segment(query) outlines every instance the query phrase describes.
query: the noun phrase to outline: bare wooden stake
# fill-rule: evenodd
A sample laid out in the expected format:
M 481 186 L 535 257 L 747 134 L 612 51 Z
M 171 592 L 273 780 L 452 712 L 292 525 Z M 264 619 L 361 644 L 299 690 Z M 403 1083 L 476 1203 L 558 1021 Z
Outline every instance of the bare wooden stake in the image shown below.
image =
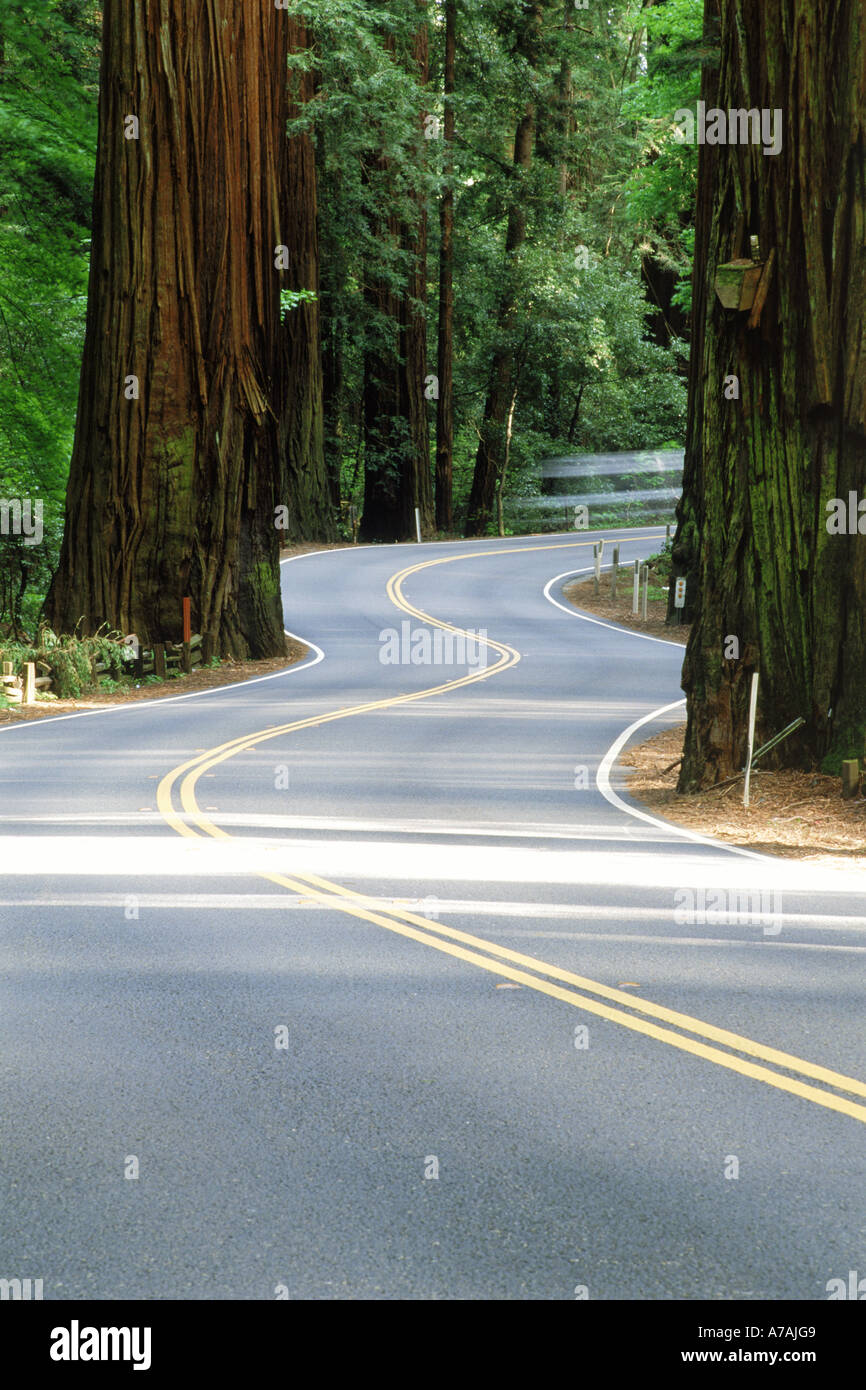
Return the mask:
M 743 804 L 747 810 L 750 804 L 750 782 L 754 750 L 754 739 L 759 681 L 759 672 L 753 672 L 751 682 L 748 730 L 747 759 L 745 774 Z
M 842 793 L 843 799 L 851 799 L 858 794 L 860 787 L 860 771 L 859 760 L 855 759 L 842 761 L 841 775 L 842 781 Z
M 776 253 L 774 248 L 770 253 L 758 285 L 749 321 L 749 328 L 753 329 L 759 326 L 763 309 L 767 298 L 772 278 Z

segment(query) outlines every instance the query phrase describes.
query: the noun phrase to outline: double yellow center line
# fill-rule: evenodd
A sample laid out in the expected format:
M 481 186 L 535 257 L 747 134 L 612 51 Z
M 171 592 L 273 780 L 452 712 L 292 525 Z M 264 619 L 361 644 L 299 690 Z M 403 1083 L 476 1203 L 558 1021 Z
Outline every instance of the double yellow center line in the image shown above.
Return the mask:
M 444 925 L 398 907 L 371 909 L 367 897 L 316 875 L 262 873 L 257 876 L 327 906 L 437 950 L 476 967 L 725 1068 L 866 1123 L 866 1108 L 849 1097 L 866 1098 L 866 1083 L 679 1012 L 643 1000 L 544 961 Z M 243 735 L 198 755 L 169 772 L 158 785 L 157 806 L 167 822 L 178 834 L 193 838 L 232 839 L 203 813 L 196 799 L 196 783 L 207 771 L 261 743 L 306 729 L 436 696 L 491 677 L 518 663 L 521 654 L 508 645 L 473 634 L 435 618 L 408 602 L 401 589 L 406 579 L 422 570 L 457 561 L 516 552 L 509 548 L 466 553 L 422 562 L 398 572 L 387 583 L 387 594 L 397 608 L 437 628 L 480 642 L 496 657 L 491 664 L 460 677 L 423 690 L 350 706 Z M 592 541 L 522 547 L 517 552 L 587 547 Z M 175 810 L 176 788 L 181 810 Z

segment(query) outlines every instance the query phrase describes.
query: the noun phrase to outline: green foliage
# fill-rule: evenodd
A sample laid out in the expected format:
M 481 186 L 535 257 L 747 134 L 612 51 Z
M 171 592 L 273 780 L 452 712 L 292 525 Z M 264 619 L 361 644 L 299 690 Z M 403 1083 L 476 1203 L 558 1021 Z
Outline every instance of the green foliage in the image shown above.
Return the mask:
M 667 0 L 658 6 L 623 0 L 572 12 L 561 0 L 544 0 L 541 33 L 530 36 L 525 0 L 460 0 L 455 94 L 455 499 L 458 522 L 468 495 L 494 351 L 504 343 L 514 354 L 517 394 L 505 496 L 537 492 L 539 458 L 564 449 L 658 448 L 661 438 L 681 443 L 685 430 L 684 343 L 663 347 L 650 340 L 642 257 L 679 277 L 673 305 L 689 311 L 696 150 L 673 141 L 673 112 L 698 100 L 701 64 L 713 61 L 712 43 L 702 32 L 702 0 Z M 361 501 L 365 467 L 396 471 L 406 449 L 402 417 L 382 420 L 364 458 L 364 379 L 377 355 L 401 351 L 393 312 L 413 263 L 423 206 L 427 214 L 428 365 L 435 372 L 439 241 L 438 198 L 443 186 L 442 93 L 443 7 L 409 0 L 295 0 L 291 11 L 308 22 L 313 49 L 290 57 L 290 87 L 304 69 L 316 72 L 316 93 L 289 126 L 289 133 L 310 132 L 317 156 L 321 285 L 282 291 L 282 316 L 318 297 L 326 362 L 333 368 L 326 424 L 326 454 L 338 465 L 344 498 Z M 102 11 L 96 0 L 3 0 L 0 45 L 0 496 L 43 500 L 44 537 L 32 547 L 20 537 L 0 537 L 0 633 L 25 643 L 37 631 L 41 605 L 59 554 L 69 456 L 72 448 L 86 304 Z M 537 109 L 534 163 L 526 175 L 512 164 L 515 130 L 530 101 Z M 504 258 L 505 230 L 516 195 L 527 217 L 527 239 L 517 255 Z M 411 54 L 418 26 L 426 17 L 430 34 L 430 83 L 423 87 Z M 498 313 L 504 284 L 514 288 L 519 311 L 503 326 Z M 577 267 L 577 246 L 589 249 L 590 269 Z M 561 82 L 570 73 L 570 97 L 564 109 Z
M 318 297 L 316 293 L 308 289 L 293 290 L 281 289 L 280 294 L 280 306 L 284 316 L 306 302 L 316 302 Z
M 866 761 L 864 754 L 866 747 L 866 731 L 862 725 L 849 725 L 843 728 L 833 729 L 831 749 L 820 762 L 820 771 L 828 775 L 841 776 L 843 761 L 859 759 L 862 767 Z
M 123 655 L 126 649 L 121 644 L 120 634 L 105 631 L 90 637 L 81 637 L 74 634 L 58 636 L 50 628 L 41 627 L 36 642 L 32 644 L 10 641 L 0 642 L 0 660 L 13 662 L 13 672 L 19 674 L 24 663 L 33 662 L 45 667 L 52 680 L 53 693 L 61 698 L 75 698 L 84 692 L 95 688 L 93 663 L 98 662 L 109 667 L 112 678 L 116 679 L 123 673 Z
M 0 536 L 0 624 L 17 636 L 34 629 L 61 541 L 66 477 L 72 446 L 86 306 L 91 206 L 96 134 L 99 10 L 90 0 L 51 0 L 37 8 L 26 0 L 4 0 L 0 24 L 0 255 L 0 497 L 41 499 L 44 507 L 44 538 L 33 548 L 9 537 Z
M 643 12 L 648 34 L 647 70 L 628 87 L 623 108 L 635 125 L 641 155 L 626 184 L 625 214 L 642 240 L 642 251 L 664 268 L 677 272 L 679 280 L 672 302 L 688 314 L 691 307 L 691 271 L 694 246 L 693 210 L 697 185 L 698 147 L 679 143 L 675 137 L 674 113 L 683 108 L 695 109 L 701 91 L 701 65 L 714 59 L 714 50 L 703 30 L 704 0 L 668 0 Z

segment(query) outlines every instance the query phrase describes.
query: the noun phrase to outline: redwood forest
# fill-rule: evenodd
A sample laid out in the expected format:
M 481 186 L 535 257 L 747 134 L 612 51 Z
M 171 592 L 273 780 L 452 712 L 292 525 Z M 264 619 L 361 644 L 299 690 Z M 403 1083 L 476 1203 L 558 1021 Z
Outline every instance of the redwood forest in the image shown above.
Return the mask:
M 365 1332 L 397 1302 L 568 1302 L 578 1341 L 610 1376 L 637 1379 L 690 1362 L 811 1363 L 834 1385 L 862 1358 L 860 1321 L 817 1303 L 866 1301 L 864 954 L 866 950 L 866 0 L 0 0 L 0 1301 L 41 1303 L 3 1324 L 25 1376 L 53 1362 L 121 1362 L 167 1383 L 210 1384 L 236 1360 L 253 1381 L 292 1374 L 299 1302 L 362 1303 Z
M 183 596 L 210 656 L 263 659 L 283 651 L 278 553 L 292 543 L 402 543 L 611 525 L 605 506 L 545 508 L 545 460 L 684 451 L 666 574 L 686 579 L 688 729 L 680 790 L 722 781 L 742 765 L 751 675 L 761 667 L 760 732 L 802 721 L 772 759 L 793 764 L 862 755 L 866 716 L 866 570 L 858 510 L 866 473 L 863 7 L 855 0 L 472 0 L 267 0 L 5 1 L 0 24 L 0 624 L 11 642 L 33 643 L 45 625 L 56 634 L 134 633 L 144 642 L 179 640 Z M 663 519 L 660 500 L 627 518 Z M 623 486 L 645 485 L 639 464 Z

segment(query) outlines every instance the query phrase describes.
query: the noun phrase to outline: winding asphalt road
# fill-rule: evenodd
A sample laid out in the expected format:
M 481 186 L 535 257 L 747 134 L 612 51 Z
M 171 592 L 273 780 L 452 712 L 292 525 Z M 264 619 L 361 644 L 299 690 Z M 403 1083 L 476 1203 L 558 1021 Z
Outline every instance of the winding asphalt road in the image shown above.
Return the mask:
M 863 871 L 830 872 L 716 846 L 644 815 L 622 790 L 619 749 L 681 719 L 680 648 L 595 621 L 561 603 L 564 578 L 591 565 L 591 536 L 318 551 L 283 565 L 286 625 L 311 645 L 306 663 L 243 686 L 0 730 L 0 940 L 3 970 L 0 1153 L 0 1278 L 43 1278 L 45 1298 L 224 1299 L 826 1299 L 828 1281 L 866 1268 L 866 1039 L 862 1022 L 866 919 Z M 420 664 L 457 630 L 483 631 L 458 661 Z M 619 532 L 624 563 L 658 549 L 657 530 Z M 700 913 L 720 892 L 766 896 L 728 899 L 721 920 Z

